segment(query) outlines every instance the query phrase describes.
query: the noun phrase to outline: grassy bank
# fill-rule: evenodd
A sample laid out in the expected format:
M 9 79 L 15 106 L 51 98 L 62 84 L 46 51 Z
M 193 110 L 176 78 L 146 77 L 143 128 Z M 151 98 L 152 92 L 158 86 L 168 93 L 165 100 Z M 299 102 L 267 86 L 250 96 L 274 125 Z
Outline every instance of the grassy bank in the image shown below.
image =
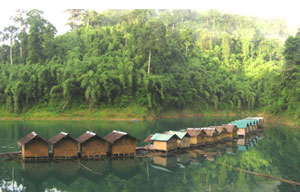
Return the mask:
M 134 119 L 137 120 L 150 120 L 163 118 L 198 117 L 206 116 L 209 117 L 240 116 L 241 118 L 249 116 L 261 116 L 265 117 L 266 121 L 275 122 L 288 125 L 295 126 L 300 125 L 300 121 L 297 119 L 285 113 L 278 115 L 274 115 L 264 111 L 263 109 L 247 110 L 242 111 L 220 110 L 213 110 L 213 109 L 200 112 L 196 112 L 190 109 L 178 110 L 174 109 L 165 111 L 158 113 L 152 111 L 148 111 L 146 107 L 134 105 L 123 108 L 118 108 L 114 107 L 94 109 L 84 108 L 74 108 L 59 112 L 51 111 L 47 107 L 33 108 L 25 113 L 18 114 L 9 112 L 2 106 L 0 106 L 0 120 L 103 120 L 130 121 Z
M 106 108 L 93 109 L 83 108 L 72 108 L 67 110 L 61 111 L 51 111 L 46 108 L 33 108 L 26 112 L 18 114 L 9 112 L 2 107 L 0 109 L 0 120 L 130 120 L 134 119 L 139 120 L 147 119 L 147 108 L 139 106 L 131 106 L 124 108 L 112 108 L 114 107 Z

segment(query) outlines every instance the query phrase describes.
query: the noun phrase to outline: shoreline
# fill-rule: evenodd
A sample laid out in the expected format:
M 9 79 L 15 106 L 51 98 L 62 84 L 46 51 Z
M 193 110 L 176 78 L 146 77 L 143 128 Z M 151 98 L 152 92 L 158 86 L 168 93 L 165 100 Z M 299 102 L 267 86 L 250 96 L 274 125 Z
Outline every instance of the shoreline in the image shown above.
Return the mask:
M 0 110 L 0 120 L 14 120 L 18 121 L 27 120 L 45 120 L 49 121 L 80 120 L 84 121 L 87 120 L 115 121 L 149 121 L 161 119 L 181 118 L 210 117 L 228 117 L 239 116 L 243 117 L 252 116 L 263 116 L 266 122 L 279 123 L 284 125 L 293 126 L 299 126 L 300 124 L 297 120 L 290 117 L 286 115 L 273 115 L 267 112 L 255 111 L 241 111 L 243 112 L 221 110 L 211 111 L 198 112 L 193 112 L 190 110 L 175 111 L 173 110 L 163 112 L 159 114 L 150 113 L 148 114 L 139 112 L 135 114 L 129 113 L 126 111 L 117 112 L 116 109 L 110 110 L 105 109 L 104 111 L 97 111 L 83 110 L 67 111 L 63 113 L 58 113 L 56 114 L 45 111 L 39 111 L 27 113 L 19 114 L 8 113 Z

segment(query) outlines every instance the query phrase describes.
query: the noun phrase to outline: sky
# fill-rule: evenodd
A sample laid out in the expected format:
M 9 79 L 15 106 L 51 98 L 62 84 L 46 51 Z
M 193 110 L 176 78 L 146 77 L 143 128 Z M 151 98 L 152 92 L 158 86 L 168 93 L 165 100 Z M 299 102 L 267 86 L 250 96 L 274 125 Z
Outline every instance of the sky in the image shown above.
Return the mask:
M 276 17 L 284 19 L 291 28 L 300 28 L 300 13 L 299 9 L 300 1 L 297 3 L 298 0 L 222 0 L 183 0 L 179 1 L 173 0 L 71 0 L 24 0 L 7 0 L 0 8 L 0 31 L 5 27 L 12 24 L 10 17 L 14 15 L 17 9 L 25 9 L 23 10 L 38 9 L 44 11 L 44 17 L 54 25 L 58 29 L 58 34 L 62 34 L 70 28 L 64 24 L 67 22 L 68 14 L 64 13 L 64 10 L 80 8 L 99 11 L 110 9 L 190 9 L 202 11 L 212 9 L 216 9 L 228 13 L 235 13 L 248 16 L 255 16 L 265 18 L 272 18 Z

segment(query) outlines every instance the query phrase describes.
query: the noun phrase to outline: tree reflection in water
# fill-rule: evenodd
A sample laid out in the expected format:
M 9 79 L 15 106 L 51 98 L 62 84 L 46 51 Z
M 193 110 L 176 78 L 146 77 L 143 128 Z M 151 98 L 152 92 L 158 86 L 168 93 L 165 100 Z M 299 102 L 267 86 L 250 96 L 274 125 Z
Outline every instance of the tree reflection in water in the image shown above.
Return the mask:
M 278 127 L 270 125 L 265 128 L 263 138 L 262 135 L 254 135 L 243 140 L 232 142 L 227 142 L 210 147 L 199 148 L 198 151 L 191 151 L 185 154 L 148 158 L 139 158 L 91 160 L 87 161 L 80 160 L 64 162 L 24 163 L 17 161 L 0 161 L 0 188 L 4 191 L 50 191 L 54 190 L 67 191 L 170 191 L 282 191 L 300 191 L 300 187 L 295 185 L 284 183 L 274 180 L 241 172 L 222 165 L 220 162 L 239 168 L 300 182 L 300 163 L 299 159 L 300 155 L 300 131 L 296 129 Z M 92 172 L 80 166 L 81 163 L 96 172 Z

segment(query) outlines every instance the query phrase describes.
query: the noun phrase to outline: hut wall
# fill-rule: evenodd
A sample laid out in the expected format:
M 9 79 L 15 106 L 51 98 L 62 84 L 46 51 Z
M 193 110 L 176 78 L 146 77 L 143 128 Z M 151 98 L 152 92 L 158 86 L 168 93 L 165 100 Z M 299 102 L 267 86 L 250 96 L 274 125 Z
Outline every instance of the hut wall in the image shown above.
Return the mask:
M 59 143 L 54 144 L 53 149 L 53 156 L 56 157 L 77 157 L 78 155 L 78 146 L 77 142 L 71 139 L 67 138 L 65 138 L 58 142 Z
M 208 136 L 207 137 L 206 136 L 207 140 L 208 143 L 212 143 L 216 141 L 217 141 L 217 136 L 212 137 Z
M 190 138 L 188 137 L 184 137 L 182 140 L 178 139 L 177 142 L 178 147 L 181 148 L 185 148 L 190 146 Z
M 238 131 L 238 135 L 245 136 L 246 134 L 246 129 L 242 128 L 239 128 Z
M 238 130 L 236 129 L 234 129 L 232 133 L 233 138 L 234 137 L 238 136 L 238 132 L 237 134 Z
M 84 156 L 89 156 L 102 155 L 106 155 L 107 149 L 107 142 L 106 142 L 103 140 L 97 138 L 93 138 L 87 141 L 82 144 L 81 145 L 81 155 Z
M 195 145 L 198 144 L 198 137 L 190 137 L 190 143 L 191 145 Z
M 232 138 L 238 136 L 238 129 L 232 129 L 231 132 L 227 132 L 226 135 L 225 139 L 226 138 Z
M 22 154 L 23 158 L 30 157 L 47 157 L 49 156 L 48 145 L 47 143 L 39 139 L 35 139 L 22 146 Z
M 203 136 L 198 136 L 198 144 L 203 143 L 207 143 L 208 141 L 208 137 L 205 136 L 201 137 Z
M 173 138 L 168 141 L 169 142 L 163 141 L 154 141 L 153 144 L 153 149 L 157 150 L 168 151 L 172 150 L 177 149 L 177 139 Z
M 168 141 L 167 149 L 168 151 L 172 150 L 177 149 L 177 139 L 173 138 Z
M 117 141 L 116 142 L 112 144 L 111 149 L 111 154 L 132 154 L 136 152 L 136 140 L 129 137 L 123 137 Z
M 223 140 L 222 134 L 218 135 L 217 135 L 215 140 L 219 141 Z
M 221 134 L 221 139 L 223 140 L 227 138 L 227 134 L 226 133 L 222 133 L 224 134 Z
M 165 141 L 154 141 L 153 144 L 153 149 L 158 150 L 167 151 L 168 150 L 167 146 L 167 142 Z

